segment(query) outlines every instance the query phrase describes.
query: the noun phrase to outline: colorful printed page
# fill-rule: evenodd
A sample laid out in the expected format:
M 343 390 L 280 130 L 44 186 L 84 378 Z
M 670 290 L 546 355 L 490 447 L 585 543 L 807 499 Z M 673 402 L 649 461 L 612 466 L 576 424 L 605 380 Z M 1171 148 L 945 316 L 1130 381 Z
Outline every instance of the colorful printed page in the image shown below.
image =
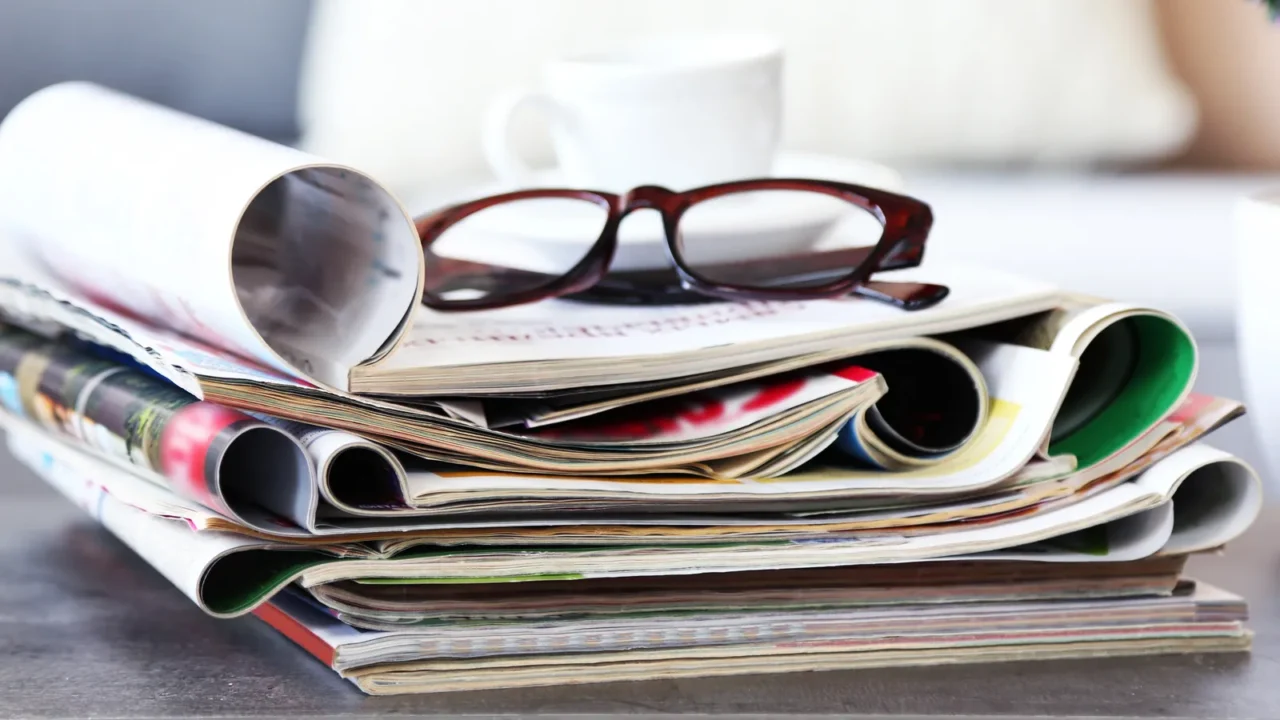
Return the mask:
M 525 436 L 553 443 L 570 443 L 580 446 L 600 444 L 633 447 L 637 445 L 691 441 L 712 437 L 747 428 L 813 403 L 837 403 L 852 390 L 877 378 L 876 373 L 849 362 L 814 367 L 721 387 L 685 396 L 625 407 L 586 419 L 542 427 L 523 432 Z
M 311 464 L 295 438 L 241 411 L 196 399 L 179 388 L 136 367 L 121 364 L 115 356 L 87 343 L 54 342 L 0 323 L 0 412 L 25 420 L 94 454 L 100 460 L 128 465 L 143 477 L 248 526 L 275 527 L 283 517 L 303 528 L 316 510 L 316 485 Z

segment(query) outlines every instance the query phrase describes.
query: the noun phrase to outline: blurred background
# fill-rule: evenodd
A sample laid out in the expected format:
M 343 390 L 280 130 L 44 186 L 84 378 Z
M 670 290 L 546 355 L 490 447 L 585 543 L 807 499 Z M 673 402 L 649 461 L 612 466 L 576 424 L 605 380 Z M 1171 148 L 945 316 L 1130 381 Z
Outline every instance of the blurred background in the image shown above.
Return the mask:
M 374 142 L 363 133 L 395 127 L 429 133 L 465 127 L 489 90 L 534 79 L 538 60 L 636 33 L 685 28 L 758 29 L 785 35 L 789 53 L 791 144 L 814 145 L 838 118 L 801 118 L 806 114 L 870 100 L 890 86 L 906 91 L 943 79 L 950 87 L 950 104 L 934 108 L 933 117 L 955 119 L 956 103 L 975 97 L 1023 106 L 1026 120 L 1053 121 L 1029 102 L 1066 91 L 1102 99 L 1110 92 L 1189 94 L 1195 118 L 1187 126 L 1186 107 L 1176 110 L 1177 131 L 1157 158 L 1177 167 L 1280 171 L 1280 44 L 1261 4 L 1247 0 L 1048 0 L 1039 4 L 1006 0 L 711 0 L 623 4 L 567 0 L 471 0 L 467 2 L 323 0 L 185 0 L 5 0 L 0 10 L 0 113 L 41 86 L 66 78 L 90 79 L 277 139 L 297 139 L 302 131 L 297 110 L 305 56 L 312 70 L 303 114 L 324 111 L 326 93 L 347 93 L 344 117 L 368 119 L 369 128 L 323 126 L 318 132 L 355 134 L 323 142 L 349 145 Z M 478 147 L 448 155 L 447 165 L 421 168 L 425 174 L 479 170 Z M 1046 138 L 1019 154 L 996 153 L 998 160 L 1035 160 L 1053 151 Z M 933 148 L 938 160 L 982 159 L 980 148 Z M 877 132 L 904 108 L 880 107 Z M 455 145 L 465 137 L 422 140 L 420 145 Z M 427 112 L 425 117 L 390 117 L 407 107 Z M 838 131 L 865 138 L 868 127 L 844 127 Z M 1091 73 L 1103 60 L 1111 63 L 1109 77 Z M 1020 92 L 1034 97 L 992 98 L 994 92 Z M 970 110 L 969 120 L 1006 109 Z M 1039 89 L 1010 85 L 1019 76 Z M 979 66 L 989 71 L 986 77 L 965 72 Z M 1111 98 L 1121 104 L 1142 98 Z
M 629 35 L 688 29 L 766 31 L 786 45 L 784 148 L 882 162 L 903 174 L 905 190 L 933 204 L 937 218 L 928 260 L 981 262 L 1031 274 L 1094 294 L 1155 304 L 1181 315 L 1208 349 L 1221 342 L 1223 355 L 1203 382 L 1210 391 L 1239 395 L 1233 350 L 1239 255 L 1232 240 L 1235 209 L 1242 197 L 1280 186 L 1280 25 L 1254 0 L 652 0 L 640 4 L 591 0 L 384 0 L 374 3 L 355 0 L 3 0 L 0 4 L 0 114 L 37 88 L 65 79 L 89 79 L 362 168 L 390 186 L 416 211 L 435 190 L 487 177 L 480 145 L 480 120 L 495 92 L 537 83 L 541 62 L 569 53 L 602 48 Z M 532 117 L 513 134 L 527 158 L 550 161 L 545 127 Z

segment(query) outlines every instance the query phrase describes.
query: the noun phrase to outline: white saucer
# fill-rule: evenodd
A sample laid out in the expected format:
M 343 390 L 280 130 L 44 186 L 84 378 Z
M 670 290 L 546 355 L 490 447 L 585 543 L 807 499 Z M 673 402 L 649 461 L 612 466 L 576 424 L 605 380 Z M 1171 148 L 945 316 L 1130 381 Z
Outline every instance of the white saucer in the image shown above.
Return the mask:
M 727 260 L 764 252 L 778 253 L 811 247 L 826 228 L 842 218 L 840 211 L 833 211 L 828 197 L 781 193 L 734 204 L 709 205 L 695 216 L 692 212 L 682 220 L 682 232 L 691 237 L 696 222 L 698 240 L 716 248 L 714 254 Z M 474 215 L 470 229 L 484 233 L 483 251 L 466 252 L 466 259 L 501 263 L 533 270 L 562 271 L 584 255 L 586 245 L 595 240 L 601 223 L 601 212 L 591 204 L 567 202 L 543 205 L 512 205 Z M 901 193 L 903 177 L 886 166 L 866 161 L 816 154 L 782 153 L 775 163 L 772 177 L 827 179 L 852 183 Z M 624 220 L 619 230 L 619 246 L 612 267 L 622 270 L 668 267 L 666 241 L 658 213 L 640 210 Z M 518 189 L 501 183 L 489 183 L 449 192 L 447 198 L 436 192 L 432 200 L 408 205 L 414 216 L 443 205 Z M 538 172 L 534 187 L 569 187 L 554 169 Z M 716 260 L 704 251 L 703 259 Z

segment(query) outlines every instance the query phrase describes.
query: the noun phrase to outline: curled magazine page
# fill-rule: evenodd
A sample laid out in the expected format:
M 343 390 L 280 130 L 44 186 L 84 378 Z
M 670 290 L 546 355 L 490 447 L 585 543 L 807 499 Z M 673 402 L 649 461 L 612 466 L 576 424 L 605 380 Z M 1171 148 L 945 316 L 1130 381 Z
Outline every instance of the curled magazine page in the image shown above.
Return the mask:
M 401 460 L 387 448 L 366 438 L 348 432 L 309 425 L 255 413 L 255 417 L 288 433 L 295 438 L 311 457 L 316 471 L 316 478 L 321 498 L 339 512 L 331 513 L 322 507 L 318 510 L 331 523 L 343 515 L 377 515 L 409 508 L 406 472 Z M 310 526 L 314 531 L 317 524 L 313 522 Z
M 975 440 L 986 422 L 990 404 L 990 395 L 982 370 L 963 352 L 951 345 L 934 340 L 927 345 L 914 347 L 909 343 L 864 357 L 860 361 L 864 366 L 882 373 L 891 391 L 874 406 L 841 428 L 836 447 L 867 467 L 882 470 L 901 470 L 931 465 L 961 451 Z
M 161 379 L 123 363 L 92 346 L 52 342 L 0 323 L 0 411 L 22 419 L 79 445 L 108 461 L 129 464 L 150 479 L 231 518 L 250 525 L 275 527 L 283 517 L 300 524 L 314 514 L 315 498 L 313 467 L 293 437 L 242 412 L 198 399 Z
M 1181 448 L 1152 464 L 1133 482 L 1158 492 L 1166 501 L 1141 512 L 1034 544 L 973 556 L 979 558 L 1065 562 L 1126 561 L 1159 553 L 1183 554 L 1214 549 L 1238 537 L 1257 517 L 1262 505 L 1262 483 L 1255 470 L 1239 459 L 1204 443 Z
M 1082 468 L 1104 462 L 1156 426 L 1188 397 L 1198 372 L 1198 352 L 1189 330 L 1173 315 L 1152 308 L 1074 295 L 1064 295 L 1060 307 L 1047 313 L 969 331 L 968 335 L 1034 347 L 1079 358 L 1080 367 L 1042 450 L 1042 457 L 1064 454 L 1076 456 Z
M 1103 461 L 1158 424 L 1189 396 L 1198 371 L 1198 352 L 1190 331 L 1174 316 L 1157 310 L 1119 303 L 1104 303 L 1078 311 L 1063 327 L 1054 340 L 1051 352 L 1069 352 L 1080 359 L 1080 369 L 1046 446 L 1050 454 L 1074 454 L 1084 467 Z
M 1208 445 L 1201 444 L 1179 451 L 1180 461 L 1190 468 L 1180 483 L 1172 499 L 1174 526 L 1169 539 L 1160 550 L 1161 554 L 1172 555 L 1210 551 L 1221 547 L 1240 536 L 1259 517 L 1265 498 L 1261 478 L 1252 466 L 1240 459 Z
M 216 601 L 212 608 L 206 601 L 207 579 L 210 570 L 219 558 L 241 549 L 271 546 L 263 541 L 227 533 L 196 533 L 185 522 L 154 513 L 165 506 L 154 503 L 140 508 L 127 502 L 137 495 L 118 496 L 97 483 L 80 468 L 64 462 L 58 453 L 38 452 L 14 440 L 21 435 L 10 430 L 9 448 L 16 458 L 38 469 L 39 475 L 56 490 L 87 513 L 113 535 L 135 552 L 203 610 L 216 616 L 222 615 Z M 108 467 L 105 472 L 123 472 Z
M 87 83 L 73 82 L 46 87 L 17 105 L 0 124 L 0 226 L 70 292 L 93 303 L 193 337 L 291 375 L 346 390 L 350 367 L 382 357 L 396 344 L 420 298 L 423 261 L 415 228 L 398 201 L 366 176 L 299 151 Z

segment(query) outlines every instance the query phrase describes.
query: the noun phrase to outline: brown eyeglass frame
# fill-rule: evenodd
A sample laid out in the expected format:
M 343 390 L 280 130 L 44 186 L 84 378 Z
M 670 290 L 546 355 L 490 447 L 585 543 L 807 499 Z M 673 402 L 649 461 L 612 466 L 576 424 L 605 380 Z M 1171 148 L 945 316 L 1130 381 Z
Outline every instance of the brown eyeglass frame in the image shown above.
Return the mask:
M 921 261 L 933 218 L 930 206 L 915 198 L 863 186 L 826 180 L 772 178 L 729 182 L 678 192 L 658 186 L 640 186 L 622 195 L 582 189 L 530 189 L 501 194 L 461 203 L 419 217 L 415 222 L 428 263 L 423 304 L 440 311 L 497 309 L 582 292 L 599 283 L 607 275 L 618 244 L 617 230 L 622 220 L 638 209 L 656 209 L 661 215 L 667 243 L 667 255 L 682 287 L 703 295 L 730 301 L 786 300 L 836 298 L 861 290 L 869 297 L 892 300 L 896 304 L 907 308 L 929 306 L 946 295 L 945 287 L 908 283 L 870 282 L 873 273 L 917 266 Z M 682 257 L 678 227 L 682 215 L 693 205 L 720 196 L 758 190 L 787 190 L 825 193 L 844 200 L 872 214 L 884 227 L 879 241 L 873 246 L 809 254 L 797 259 L 812 267 L 816 261 L 846 263 L 852 268 L 846 276 L 813 286 L 766 288 L 711 281 L 686 264 Z M 542 198 L 589 200 L 609 212 L 599 237 L 580 262 L 560 276 L 433 256 L 429 247 L 451 226 L 472 214 L 503 203 Z M 483 273 L 495 287 L 502 287 L 504 278 L 528 280 L 531 274 L 547 278 L 546 284 L 513 293 L 461 300 L 441 300 L 431 291 L 433 275 L 443 283 L 460 274 Z M 889 286 L 903 286 L 895 293 Z

